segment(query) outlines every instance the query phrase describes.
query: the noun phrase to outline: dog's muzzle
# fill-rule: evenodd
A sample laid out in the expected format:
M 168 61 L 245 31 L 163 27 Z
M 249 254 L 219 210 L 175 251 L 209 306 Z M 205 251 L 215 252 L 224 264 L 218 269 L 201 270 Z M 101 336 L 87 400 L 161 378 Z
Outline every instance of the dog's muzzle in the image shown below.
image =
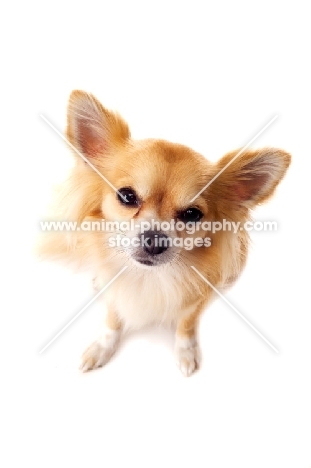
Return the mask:
M 135 260 L 144 265 L 153 266 L 162 264 L 166 263 L 171 260 L 171 255 L 167 252 L 170 246 L 170 238 L 166 235 L 160 231 L 145 231 L 139 234 L 140 245 L 138 249 L 133 256 Z

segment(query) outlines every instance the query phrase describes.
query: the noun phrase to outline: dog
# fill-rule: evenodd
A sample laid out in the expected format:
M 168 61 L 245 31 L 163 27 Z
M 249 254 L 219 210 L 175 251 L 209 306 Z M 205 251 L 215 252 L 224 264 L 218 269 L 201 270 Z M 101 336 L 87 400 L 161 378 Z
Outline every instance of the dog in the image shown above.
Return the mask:
M 93 95 L 76 89 L 70 95 L 67 117 L 67 139 L 75 157 L 75 165 L 65 186 L 56 212 L 58 218 L 74 221 L 79 227 L 71 232 L 54 232 L 46 236 L 41 248 L 41 253 L 51 258 L 68 259 L 86 266 L 94 275 L 97 288 L 103 288 L 106 308 L 104 325 L 97 338 L 82 355 L 81 368 L 85 372 L 105 365 L 114 353 L 123 332 L 144 327 L 150 324 L 164 324 L 175 328 L 175 353 L 177 364 L 184 375 L 189 376 L 199 367 L 200 355 L 197 334 L 199 318 L 215 294 L 215 290 L 231 285 L 237 280 L 245 265 L 248 253 L 249 233 L 243 226 L 251 220 L 251 210 L 271 197 L 291 162 L 291 155 L 281 149 L 269 148 L 236 150 L 227 154 L 216 163 L 211 163 L 204 157 L 186 146 L 157 139 L 135 140 L 131 138 L 129 127 L 120 115 L 105 108 Z M 225 220 L 240 229 L 206 229 L 206 226 L 222 225 Z M 98 227 L 105 222 L 109 229 L 81 229 L 86 224 Z

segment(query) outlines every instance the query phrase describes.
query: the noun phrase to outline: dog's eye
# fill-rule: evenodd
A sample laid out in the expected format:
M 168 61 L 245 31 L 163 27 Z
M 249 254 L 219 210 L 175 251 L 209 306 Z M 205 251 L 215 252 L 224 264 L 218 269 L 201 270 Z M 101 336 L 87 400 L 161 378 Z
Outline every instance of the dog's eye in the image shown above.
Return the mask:
M 198 222 L 203 216 L 203 214 L 199 209 L 195 208 L 189 208 L 185 210 L 178 213 L 177 218 L 184 222 Z
M 132 188 L 128 187 L 124 188 L 122 188 L 118 190 L 117 196 L 119 201 L 124 205 L 128 206 L 129 207 L 133 207 L 138 205 L 138 198 L 135 192 Z

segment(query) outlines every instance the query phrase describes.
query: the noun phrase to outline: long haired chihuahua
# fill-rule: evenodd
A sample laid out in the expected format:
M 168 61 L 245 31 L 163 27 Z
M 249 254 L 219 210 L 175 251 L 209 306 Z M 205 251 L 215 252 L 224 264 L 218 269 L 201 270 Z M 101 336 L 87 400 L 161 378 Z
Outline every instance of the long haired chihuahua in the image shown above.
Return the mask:
M 201 155 L 186 146 L 156 139 L 132 140 L 127 123 L 116 113 L 106 110 L 94 96 L 82 91 L 72 91 L 68 107 L 67 138 L 74 154 L 75 164 L 70 177 L 66 184 L 57 213 L 58 218 L 74 221 L 77 227 L 70 232 L 54 232 L 46 236 L 41 252 L 51 257 L 66 258 L 87 266 L 96 279 L 95 283 L 105 298 L 105 323 L 98 337 L 82 355 L 81 370 L 86 371 L 105 365 L 113 354 L 124 331 L 139 328 L 152 323 L 173 326 L 175 330 L 175 354 L 178 366 L 184 375 L 190 376 L 199 366 L 200 354 L 197 339 L 197 329 L 199 317 L 213 297 L 214 291 L 233 283 L 239 276 L 246 262 L 249 240 L 248 231 L 242 228 L 250 219 L 251 210 L 271 196 L 288 168 L 291 158 L 285 151 L 273 148 L 233 151 L 221 158 L 216 164 L 209 162 Z M 219 229 L 226 222 L 238 229 Z

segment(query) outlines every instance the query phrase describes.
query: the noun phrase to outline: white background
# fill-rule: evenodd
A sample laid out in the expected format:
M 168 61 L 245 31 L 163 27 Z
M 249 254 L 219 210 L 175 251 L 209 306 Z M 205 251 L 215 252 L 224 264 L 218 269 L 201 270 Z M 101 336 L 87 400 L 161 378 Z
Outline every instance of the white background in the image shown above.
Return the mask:
M 80 466 L 134 467 L 311 468 L 310 289 L 310 194 L 310 28 L 307 2 L 269 2 L 234 1 L 148 2 L 13 2 L 2 8 L 1 19 L 1 225 L 2 305 L 0 331 L 1 361 L 1 466 L 63 467 Z M 200 336 L 204 360 L 200 371 L 187 380 L 177 371 L 172 354 L 173 340 L 168 331 L 156 330 L 142 331 L 125 339 L 114 359 L 103 369 L 83 375 L 77 369 L 78 358 L 91 337 L 102 311 L 99 303 L 94 304 L 40 356 L 39 351 L 93 296 L 89 276 L 33 260 L 29 249 L 38 231 L 53 184 L 63 178 L 71 158 L 62 140 L 38 117 L 41 112 L 63 132 L 68 95 L 75 87 L 93 92 L 106 106 L 117 110 L 129 121 L 133 138 L 158 137 L 187 144 L 213 161 L 232 149 L 245 145 L 274 115 L 280 116 L 252 146 L 272 145 L 293 153 L 292 166 L 273 199 L 254 213 L 255 218 L 279 221 L 277 233 L 252 233 L 253 244 L 245 273 L 226 297 L 281 351 L 277 356 L 221 299 L 215 302 L 201 319 Z

